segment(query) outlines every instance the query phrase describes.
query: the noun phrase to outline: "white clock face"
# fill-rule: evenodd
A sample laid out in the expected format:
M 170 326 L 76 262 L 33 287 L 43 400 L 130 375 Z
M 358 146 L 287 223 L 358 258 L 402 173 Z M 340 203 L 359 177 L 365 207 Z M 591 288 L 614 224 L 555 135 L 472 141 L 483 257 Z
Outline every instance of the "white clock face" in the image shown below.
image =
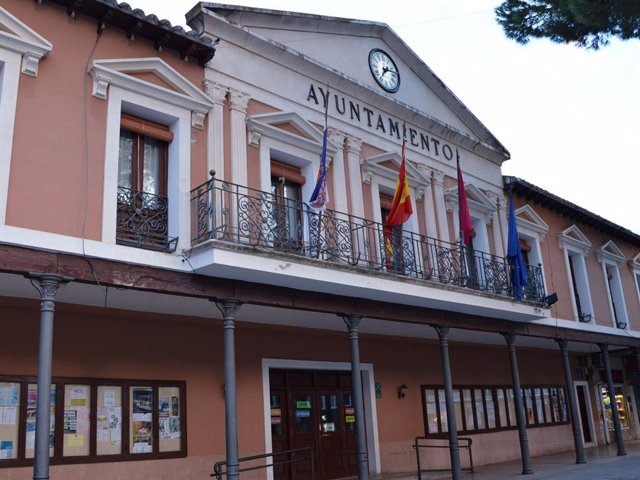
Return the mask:
M 400 75 L 397 67 L 395 63 L 387 53 L 382 50 L 375 48 L 369 54 L 369 66 L 372 74 L 377 83 L 387 92 L 394 93 L 398 91 L 400 83 Z

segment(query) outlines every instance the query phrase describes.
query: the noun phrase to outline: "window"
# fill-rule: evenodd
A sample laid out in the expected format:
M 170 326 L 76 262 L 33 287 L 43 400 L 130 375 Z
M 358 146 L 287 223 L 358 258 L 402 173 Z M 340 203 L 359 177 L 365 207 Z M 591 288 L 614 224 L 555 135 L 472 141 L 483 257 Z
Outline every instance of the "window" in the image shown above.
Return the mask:
M 507 386 L 455 386 L 453 390 L 454 408 L 458 432 L 463 434 L 482 433 L 517 428 L 515 406 L 512 388 Z M 564 388 L 560 386 L 523 386 L 522 391 L 525 408 L 525 416 L 528 426 L 546 426 L 567 423 L 568 419 Z M 426 436 L 441 436 L 447 433 L 448 429 L 444 391 L 441 386 L 426 386 L 422 385 L 425 429 Z
M 163 251 L 172 251 L 175 247 L 175 239 L 168 240 L 168 208 L 167 187 L 168 165 L 168 145 L 174 137 L 167 127 L 127 115 L 122 114 L 119 143 L 117 221 L 116 240 L 118 244 Z
M 387 232 L 387 227 L 384 226 L 389 216 L 393 202 L 393 197 L 388 195 L 380 194 L 380 200 L 381 220 L 383 225 L 385 246 L 384 246 L 387 270 L 391 272 L 402 274 L 404 273 L 403 235 L 403 225 L 392 226 Z
M 616 245 L 613 241 L 609 241 L 596 250 L 599 262 L 602 264 L 603 272 L 613 325 L 618 328 L 626 329 L 628 325 L 628 320 L 620 273 L 620 265 L 624 264 L 625 260 L 625 255 Z
M 186 456 L 185 415 L 185 382 L 122 381 L 87 379 L 53 379 L 51 390 L 50 454 L 52 463 L 79 463 L 99 461 L 115 461 Z M 29 465 L 33 460 L 35 449 L 37 386 L 35 378 L 20 378 L 0 377 L 0 467 Z
M 588 279 L 585 259 L 590 249 L 591 244 L 585 235 L 574 225 L 561 232 L 558 236 L 559 246 L 565 251 L 565 255 L 567 270 L 567 276 L 569 280 L 575 316 L 578 321 L 586 323 L 591 321 L 593 310 Z
M 299 168 L 273 160 L 271 160 L 271 192 L 274 197 L 273 206 L 273 213 L 271 229 L 275 248 L 286 251 L 303 253 L 304 247 L 302 187 L 305 182 L 305 177 L 301 175 Z

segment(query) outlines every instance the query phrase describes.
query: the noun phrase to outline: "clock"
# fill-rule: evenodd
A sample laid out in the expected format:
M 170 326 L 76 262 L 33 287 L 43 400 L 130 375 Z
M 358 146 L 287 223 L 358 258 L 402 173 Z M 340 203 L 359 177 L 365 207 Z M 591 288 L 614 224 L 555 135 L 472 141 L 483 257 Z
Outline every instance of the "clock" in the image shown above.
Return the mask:
M 383 50 L 377 48 L 370 50 L 369 57 L 369 65 L 371 73 L 378 84 L 386 91 L 390 93 L 394 93 L 398 91 L 400 84 L 400 75 L 397 66 L 390 56 Z

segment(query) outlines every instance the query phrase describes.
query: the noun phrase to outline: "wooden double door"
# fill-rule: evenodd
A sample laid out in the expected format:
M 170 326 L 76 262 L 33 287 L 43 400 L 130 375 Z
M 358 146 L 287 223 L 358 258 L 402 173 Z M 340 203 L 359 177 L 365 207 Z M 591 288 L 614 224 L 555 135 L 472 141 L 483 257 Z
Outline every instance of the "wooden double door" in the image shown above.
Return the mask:
M 274 452 L 311 447 L 313 451 L 313 465 L 316 480 L 327 480 L 355 475 L 357 471 L 355 429 L 355 409 L 351 387 L 350 372 L 290 371 L 276 371 L 270 373 L 271 387 L 270 391 L 272 443 Z M 304 480 L 311 479 L 311 463 L 308 459 L 280 465 L 274 468 L 274 476 L 276 480 Z M 305 453 L 297 453 L 290 456 L 276 457 L 276 462 L 292 458 L 301 458 Z

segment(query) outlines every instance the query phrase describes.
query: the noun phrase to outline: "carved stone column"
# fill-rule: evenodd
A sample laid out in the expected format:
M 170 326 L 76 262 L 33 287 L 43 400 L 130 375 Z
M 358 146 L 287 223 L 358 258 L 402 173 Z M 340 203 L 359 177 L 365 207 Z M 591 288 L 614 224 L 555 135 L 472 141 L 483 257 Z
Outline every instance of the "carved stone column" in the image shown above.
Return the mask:
M 440 340 L 441 359 L 445 397 L 450 456 L 452 475 L 452 480 L 459 480 L 462 476 L 459 448 L 457 433 L 456 415 L 453 395 L 452 380 L 450 366 L 450 360 L 448 346 L 448 339 L 449 327 L 440 326 L 434 325 L 433 327 L 436 331 Z
M 528 442 L 524 404 L 522 396 L 522 390 L 520 381 L 515 342 L 515 334 L 502 334 L 507 342 L 511 368 L 514 400 L 519 437 L 521 454 L 522 470 L 522 474 L 530 474 L 534 473 L 531 463 Z
M 349 181 L 351 196 L 351 214 L 361 218 L 364 218 L 364 203 L 362 185 L 362 180 L 360 166 L 360 156 L 362 140 L 351 135 L 347 134 L 346 137 L 347 157 L 347 161 L 349 173 Z
M 329 140 L 337 146 L 337 151 L 333 160 L 333 190 L 335 210 L 339 212 L 348 213 L 348 206 L 346 182 L 346 174 L 344 160 L 344 145 L 346 134 L 336 129 L 330 128 L 328 134 Z
M 208 130 L 207 134 L 208 142 L 207 169 L 207 173 L 213 170 L 216 172 L 216 179 L 225 180 L 224 157 L 224 123 L 223 119 L 224 111 L 224 104 L 228 90 L 229 89 L 225 86 L 209 80 L 205 80 L 204 84 L 207 95 L 212 100 L 214 105 L 209 114 Z
M 249 95 L 230 88 L 229 93 L 230 121 L 231 151 L 231 163 L 232 167 L 231 178 L 232 182 L 242 186 L 247 186 L 248 182 L 247 149 L 246 115 L 248 104 L 250 99 Z
M 501 204 L 505 203 L 503 197 L 492 192 L 486 192 L 487 198 L 494 204 L 495 208 L 491 213 L 491 221 L 493 229 L 494 252 L 496 256 L 503 258 L 505 257 L 505 245 L 503 242 L 502 226 L 500 220 L 500 212 Z
M 358 327 L 363 316 L 351 314 L 343 314 L 342 317 L 349 331 L 349 335 L 351 355 L 352 387 L 355 411 L 356 429 L 357 465 L 358 475 L 358 480 L 368 480 L 369 476 L 368 463 L 368 455 L 366 441 L 366 435 L 364 417 L 364 403 L 363 398 L 358 336 Z
M 72 280 L 72 278 L 53 274 L 32 273 L 27 276 L 38 291 L 41 299 L 40 308 L 40 329 L 38 365 L 36 421 L 35 446 L 33 480 L 49 480 L 49 448 L 50 424 L 52 363 L 54 323 L 55 299 L 59 286 Z
M 426 228 L 426 236 L 436 239 L 438 238 L 436 212 L 434 206 L 433 183 L 433 169 L 421 164 L 419 167 L 420 172 L 423 174 L 428 181 L 428 183 L 424 189 L 423 198 L 424 211 Z
M 237 403 L 236 378 L 235 343 L 235 338 L 234 333 L 236 312 L 242 304 L 238 299 L 230 299 L 212 299 L 222 314 L 224 322 L 223 326 L 224 330 L 224 370 L 225 424 L 226 453 L 227 471 L 227 479 L 232 480 L 239 480 L 239 469 Z
M 451 240 L 447 216 L 447 211 L 445 203 L 444 188 L 444 172 L 437 170 L 432 170 L 432 178 L 434 193 L 435 205 L 438 229 L 439 233 L 438 238 L 449 243 Z

